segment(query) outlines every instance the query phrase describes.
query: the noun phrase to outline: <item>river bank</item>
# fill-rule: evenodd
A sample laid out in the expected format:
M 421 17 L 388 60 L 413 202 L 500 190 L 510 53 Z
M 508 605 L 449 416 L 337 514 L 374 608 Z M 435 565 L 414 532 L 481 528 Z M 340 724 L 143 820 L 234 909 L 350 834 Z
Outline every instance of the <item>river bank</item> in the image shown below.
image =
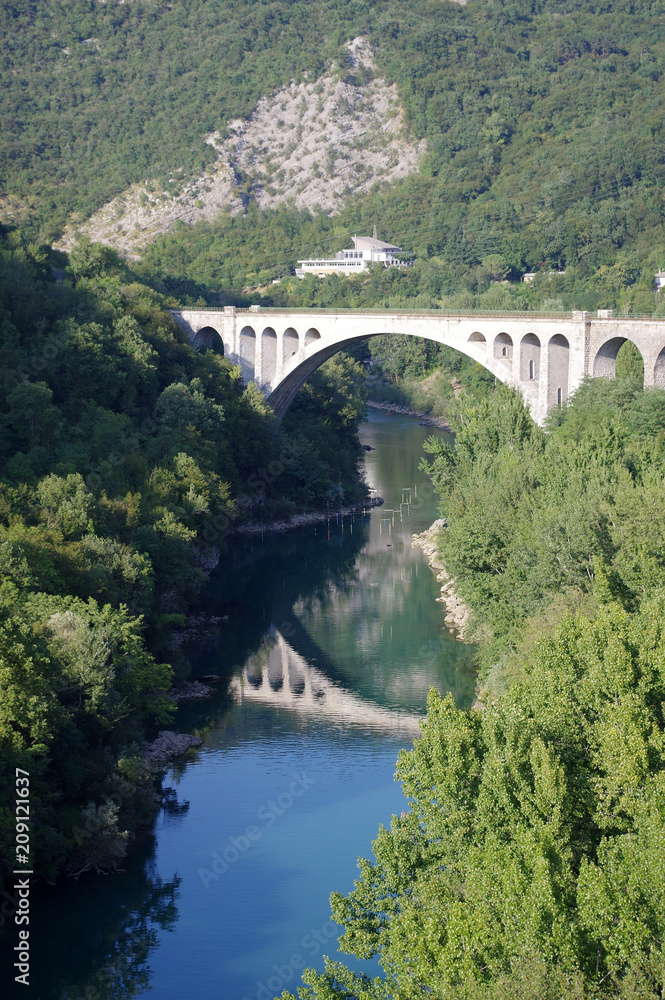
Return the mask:
M 451 428 L 447 421 L 442 417 L 431 416 L 424 412 L 416 410 L 406 405 L 372 400 L 368 400 L 367 405 L 372 408 L 402 415 L 406 415 L 419 417 L 421 426 L 432 426 L 450 432 Z
M 360 503 L 345 505 L 335 509 L 312 511 L 268 522 L 251 521 L 237 526 L 230 534 L 245 535 L 263 534 L 267 532 L 281 532 L 333 519 L 340 515 L 345 516 L 357 513 L 362 513 L 372 508 L 381 506 L 384 502 L 382 497 L 368 497 Z
M 445 604 L 447 613 L 444 620 L 452 634 L 462 642 L 467 638 L 469 620 L 471 612 L 469 607 L 460 599 L 455 590 L 455 579 L 450 576 L 440 558 L 438 544 L 442 532 L 446 527 L 445 519 L 439 519 L 422 533 L 412 535 L 411 546 L 421 548 L 427 558 L 430 568 L 435 572 L 437 580 L 441 583 L 441 597 L 436 599 Z

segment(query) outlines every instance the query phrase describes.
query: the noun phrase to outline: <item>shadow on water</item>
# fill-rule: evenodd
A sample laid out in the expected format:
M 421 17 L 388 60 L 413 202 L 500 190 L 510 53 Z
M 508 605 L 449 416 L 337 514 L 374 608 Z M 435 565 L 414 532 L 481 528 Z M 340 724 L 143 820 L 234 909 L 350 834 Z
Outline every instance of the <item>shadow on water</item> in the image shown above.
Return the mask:
M 293 621 L 293 606 L 301 600 L 326 593 L 331 587 L 341 588 L 358 577 L 357 558 L 369 538 L 369 516 L 356 515 L 343 519 L 340 525 L 334 517 L 329 525 L 325 522 L 275 537 L 247 536 L 234 539 L 223 571 L 213 576 L 203 596 L 205 605 L 217 614 L 230 614 L 227 633 L 223 638 L 227 661 L 240 665 L 250 653 L 256 652 L 270 623 L 280 626 L 282 622 Z
M 229 621 L 222 624 L 219 638 L 208 644 L 194 658 L 193 677 L 214 673 L 220 676 L 222 682 L 215 697 L 203 704 L 185 705 L 179 711 L 179 727 L 193 726 L 200 732 L 210 726 L 218 726 L 224 714 L 234 709 L 235 702 L 228 690 L 229 683 L 250 657 L 258 653 L 277 627 L 306 658 L 314 657 L 333 680 L 344 680 L 337 674 L 334 664 L 309 636 L 292 610 L 295 605 L 313 595 L 323 595 L 332 588 L 341 589 L 357 576 L 357 559 L 369 536 L 369 518 L 357 514 L 352 521 L 348 516 L 341 525 L 332 517 L 330 532 L 325 522 L 277 536 L 239 536 L 232 540 L 223 566 L 211 578 L 201 598 L 204 610 L 217 616 L 228 615 Z
M 30 982 L 28 990 L 11 981 L 14 988 L 2 996 L 29 996 L 39 1000 L 112 1000 L 139 996 L 150 988 L 150 957 L 159 942 L 160 932 L 174 930 L 178 920 L 179 876 L 163 881 L 154 868 L 155 839 L 147 836 L 131 853 L 124 872 L 108 877 L 85 876 L 78 882 L 34 889 L 31 894 L 30 937 L 31 943 Z M 11 921 L 4 929 L 1 941 L 6 984 L 13 961 L 9 954 L 17 940 L 16 929 Z

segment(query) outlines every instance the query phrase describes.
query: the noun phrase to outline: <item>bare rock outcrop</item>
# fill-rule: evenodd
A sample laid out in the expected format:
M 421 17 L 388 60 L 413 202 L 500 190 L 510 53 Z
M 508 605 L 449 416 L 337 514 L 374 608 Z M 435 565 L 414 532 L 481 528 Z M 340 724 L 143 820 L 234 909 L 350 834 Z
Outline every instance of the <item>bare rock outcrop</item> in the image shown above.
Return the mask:
M 151 762 L 157 765 L 164 765 L 177 758 L 184 755 L 190 748 L 199 748 L 203 743 L 203 739 L 189 734 L 182 734 L 171 731 L 160 731 L 157 738 L 151 743 L 144 746 L 144 756 Z
M 404 135 L 403 113 L 395 84 L 390 85 L 375 71 L 372 49 L 362 36 L 348 43 L 349 65 L 342 72 L 332 69 L 316 81 L 293 82 L 271 96 L 262 98 L 249 118 L 228 122 L 224 137 L 217 132 L 200 138 L 215 150 L 216 159 L 200 175 L 183 182 L 177 194 L 170 194 L 154 180 L 134 184 L 84 222 L 67 228 L 57 247 L 68 251 L 82 234 L 135 257 L 159 235 L 170 231 L 178 220 L 187 223 L 213 219 L 224 210 L 233 215 L 243 212 L 249 197 L 262 208 L 273 208 L 291 201 L 298 209 L 321 210 L 331 214 L 341 211 L 349 197 L 367 192 L 378 182 L 392 182 L 416 172 L 426 148 L 425 141 L 411 142 Z

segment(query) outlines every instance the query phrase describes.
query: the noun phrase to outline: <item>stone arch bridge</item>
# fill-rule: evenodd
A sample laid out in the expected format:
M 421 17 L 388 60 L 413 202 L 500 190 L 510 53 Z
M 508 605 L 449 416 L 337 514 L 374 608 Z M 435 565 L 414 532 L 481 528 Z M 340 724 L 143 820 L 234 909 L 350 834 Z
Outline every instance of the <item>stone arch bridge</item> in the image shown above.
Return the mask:
M 614 377 L 617 353 L 626 340 L 632 341 L 643 357 L 645 386 L 665 386 L 665 320 L 646 318 L 596 318 L 585 312 L 549 314 L 537 313 L 455 314 L 436 311 L 425 312 L 364 310 L 292 310 L 251 306 L 247 309 L 188 309 L 173 311 L 174 318 L 187 333 L 193 346 L 220 349 L 231 362 L 240 366 L 245 382 L 255 381 L 280 420 L 303 383 L 323 362 L 348 345 L 381 334 L 400 334 L 425 338 L 455 348 L 481 364 L 501 381 L 519 389 L 537 423 L 543 422 L 549 410 L 565 401 L 586 375 Z

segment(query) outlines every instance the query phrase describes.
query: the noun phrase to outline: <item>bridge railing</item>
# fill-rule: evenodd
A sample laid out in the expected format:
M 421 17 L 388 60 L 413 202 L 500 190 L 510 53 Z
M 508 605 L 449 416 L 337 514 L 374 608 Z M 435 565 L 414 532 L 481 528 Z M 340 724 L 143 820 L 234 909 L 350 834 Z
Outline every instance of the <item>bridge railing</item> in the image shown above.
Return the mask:
M 262 305 L 257 307 L 236 307 L 236 315 L 256 316 L 263 313 L 294 314 L 309 315 L 313 314 L 330 315 L 382 315 L 433 316 L 456 319 L 473 317 L 507 319 L 541 318 L 546 319 L 570 319 L 582 311 L 578 310 L 562 312 L 529 310 L 515 311 L 487 310 L 454 310 L 394 308 L 335 308 L 327 309 L 315 307 L 278 307 Z M 593 322 L 610 323 L 625 320 L 640 320 L 665 322 L 665 317 L 651 314 L 616 314 L 611 317 L 598 317 L 591 312 L 589 317 Z M 171 311 L 210 312 L 224 314 L 226 307 L 212 306 L 181 306 Z
M 276 307 L 264 305 L 258 308 L 244 307 L 237 307 L 235 315 L 255 316 L 264 313 L 292 314 L 351 315 L 374 315 L 435 316 L 443 318 L 454 318 L 474 316 L 483 317 L 516 318 L 532 317 L 553 318 L 568 318 L 573 314 L 569 312 L 538 312 L 530 310 L 508 312 L 471 310 L 446 311 L 437 309 L 423 309 L 393 308 L 387 309 L 375 308 L 336 308 L 326 309 L 314 307 Z M 173 311 L 212 312 L 224 314 L 224 307 L 202 306 L 183 306 Z

